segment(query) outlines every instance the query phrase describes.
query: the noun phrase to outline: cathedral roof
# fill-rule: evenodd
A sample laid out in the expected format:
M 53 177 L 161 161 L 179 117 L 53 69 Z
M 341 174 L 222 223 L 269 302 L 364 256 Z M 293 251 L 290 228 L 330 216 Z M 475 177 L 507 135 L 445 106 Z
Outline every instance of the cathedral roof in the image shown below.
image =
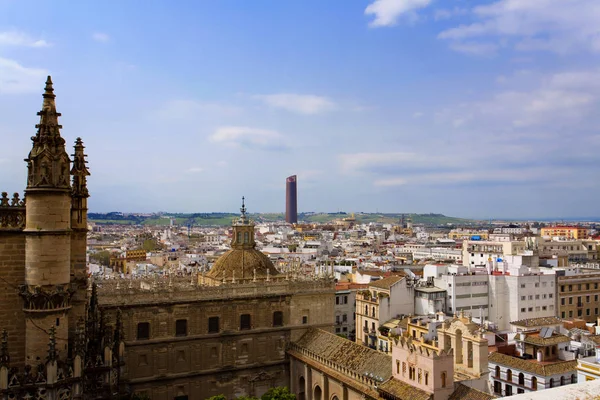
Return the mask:
M 370 348 L 343 338 L 331 333 L 319 329 L 311 328 L 298 340 L 293 344 L 308 351 L 313 354 L 361 376 L 368 375 L 372 377 L 379 378 L 384 381 L 388 379 L 392 376 L 392 358 L 388 355 Z
M 378 387 L 379 392 L 383 394 L 383 397 L 387 399 L 406 400 L 432 400 L 433 395 L 423 390 L 394 378 L 392 378 L 387 381 Z

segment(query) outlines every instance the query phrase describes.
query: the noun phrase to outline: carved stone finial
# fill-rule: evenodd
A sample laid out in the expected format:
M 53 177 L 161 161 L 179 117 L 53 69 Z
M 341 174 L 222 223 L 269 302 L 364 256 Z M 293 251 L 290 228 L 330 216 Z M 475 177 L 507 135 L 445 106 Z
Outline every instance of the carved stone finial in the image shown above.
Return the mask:
M 5 328 L 4 330 L 3 328 L 2 335 L 0 346 L 0 366 L 8 366 L 10 362 L 10 358 L 8 350 L 8 333 Z
M 49 331 L 49 339 L 48 350 L 47 361 L 52 362 L 52 361 L 56 361 L 58 354 L 56 348 L 56 339 L 55 335 L 56 333 L 56 329 L 53 325 Z
M 75 355 L 78 355 L 83 358 L 85 353 L 85 324 L 83 318 L 79 318 L 76 328 L 75 335 L 75 344 L 74 349 Z
M 87 187 L 87 177 L 90 173 L 87 167 L 86 154 L 84 154 L 84 146 L 82 140 L 78 137 L 75 142 L 73 158 L 73 165 L 70 173 L 73 177 L 72 184 L 72 194 L 76 197 L 82 197 L 86 198 L 90 196 Z
M 65 142 L 60 133 L 61 126 L 58 122 L 58 118 L 61 114 L 56 111 L 55 98 L 51 77 L 48 78 L 43 96 L 43 102 L 42 109 L 38 114 L 40 121 L 36 126 L 37 130 L 36 135 L 32 137 L 33 146 L 26 161 L 28 164 L 28 178 L 27 189 L 42 188 L 48 188 L 70 190 L 70 181 L 69 172 L 70 160 L 65 150 Z
M 45 95 L 53 95 L 54 90 L 53 87 L 53 83 L 51 79 L 51 76 L 48 76 L 46 81 L 45 84 Z
M 9 202 L 8 193 L 6 192 L 2 192 L 1 195 L 0 202 L 0 206 L 4 207 L 8 207 L 9 206 Z

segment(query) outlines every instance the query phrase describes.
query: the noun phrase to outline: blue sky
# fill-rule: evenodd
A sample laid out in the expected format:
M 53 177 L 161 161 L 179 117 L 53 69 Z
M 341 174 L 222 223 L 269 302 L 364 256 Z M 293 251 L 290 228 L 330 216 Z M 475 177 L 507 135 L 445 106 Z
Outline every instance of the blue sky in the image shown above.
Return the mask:
M 600 166 L 599 104 L 600 100 L 600 3 L 596 0 L 359 0 L 115 1 L 93 2 L 0 0 L 0 189 L 11 192 L 23 190 L 27 171 L 23 160 L 30 148 L 46 74 L 52 74 L 65 139 L 70 143 L 82 136 L 90 164 L 91 211 L 163 211 L 186 212 L 235 211 L 243 194 L 251 212 L 281 212 L 284 208 L 285 177 L 298 174 L 299 211 L 434 212 L 474 218 L 598 216 L 596 202 L 600 191 L 595 174 Z

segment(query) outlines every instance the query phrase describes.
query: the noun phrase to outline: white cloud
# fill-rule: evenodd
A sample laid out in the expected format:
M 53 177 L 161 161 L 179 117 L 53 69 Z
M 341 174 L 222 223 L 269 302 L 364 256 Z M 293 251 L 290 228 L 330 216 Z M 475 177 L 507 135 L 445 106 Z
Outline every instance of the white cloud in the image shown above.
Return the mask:
M 376 180 L 374 183 L 375 186 L 384 186 L 382 187 L 399 186 L 406 185 L 408 182 L 408 180 L 404 178 L 398 177 L 394 178 L 392 178 L 382 179 Z
M 585 124 L 587 119 L 596 115 L 600 104 L 600 69 L 559 72 L 552 74 L 543 74 L 526 70 L 518 71 L 512 76 L 503 75 L 495 79 L 499 84 L 498 91 L 483 99 L 454 105 L 436 114 L 437 121 L 461 130 L 494 127 L 498 129 L 510 130 L 516 128 L 542 129 L 549 132 L 560 126 L 569 126 L 568 131 L 575 131 L 576 124 Z
M 463 15 L 468 14 L 469 10 L 465 8 L 454 7 L 453 9 L 436 9 L 434 12 L 434 19 L 437 21 L 450 19 L 454 17 Z
M 157 116 L 163 119 L 187 119 L 195 117 L 199 114 L 214 116 L 229 117 L 239 114 L 242 110 L 237 107 L 216 103 L 204 102 L 186 99 L 178 99 L 169 101 L 165 104 L 156 113 Z
M 498 48 L 498 46 L 494 44 L 490 43 L 464 42 L 455 42 L 450 45 L 450 48 L 455 51 L 471 55 L 482 56 L 491 56 L 495 54 Z
M 326 97 L 311 95 L 306 95 L 287 93 L 279 93 L 281 94 L 255 95 L 251 97 L 262 101 L 269 106 L 275 108 L 280 108 L 289 111 L 302 114 L 317 114 L 334 110 L 336 109 L 336 105 L 333 101 Z
M 4 32 L 0 32 L 0 46 L 14 46 L 33 47 L 37 48 L 42 47 L 49 47 L 50 43 L 42 39 L 34 39 L 28 35 L 22 32 L 14 31 L 8 31 Z
M 420 118 L 424 116 L 424 113 L 422 112 L 416 112 L 414 113 L 413 114 L 413 118 Z
M 282 150 L 287 147 L 283 144 L 283 136 L 279 133 L 272 130 L 262 129 L 240 126 L 227 126 L 218 128 L 210 137 L 209 140 L 216 143 L 221 143 L 232 146 L 239 147 L 255 148 L 267 150 Z
M 110 40 L 110 36 L 108 34 L 99 32 L 93 33 L 92 38 L 92 39 L 98 42 L 105 43 L 109 41 Z
M 31 68 L 25 67 L 13 60 L 2 58 L 0 56 L 0 94 L 13 94 L 26 93 L 40 91 L 43 86 L 44 80 L 48 74 L 48 71 L 38 68 Z
M 200 173 L 204 171 L 204 168 L 198 167 L 190 167 L 184 172 L 189 173 Z
M 495 45 L 508 39 L 515 49 L 522 51 L 549 51 L 562 54 L 579 51 L 600 52 L 600 3 L 596 0 L 499 0 L 490 4 L 474 7 L 472 12 L 477 21 L 470 24 L 465 24 L 445 30 L 437 36 L 441 39 L 460 41 L 476 38 L 487 40 L 490 45 Z
M 404 15 L 414 16 L 415 10 L 426 7 L 433 1 L 431 0 L 376 0 L 365 8 L 365 15 L 373 15 L 375 19 L 368 24 L 372 27 L 377 27 L 394 26 L 399 18 Z

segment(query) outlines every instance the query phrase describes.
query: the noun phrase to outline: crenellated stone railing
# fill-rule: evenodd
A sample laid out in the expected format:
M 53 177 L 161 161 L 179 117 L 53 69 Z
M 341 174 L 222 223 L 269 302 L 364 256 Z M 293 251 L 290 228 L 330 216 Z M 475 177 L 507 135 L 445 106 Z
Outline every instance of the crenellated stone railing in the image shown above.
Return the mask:
M 237 282 L 227 282 L 218 286 L 202 285 L 195 275 L 191 277 L 173 277 L 169 278 L 147 277 L 132 279 L 127 278 L 107 279 L 95 279 L 99 296 L 101 307 L 117 307 L 150 304 L 181 303 L 208 300 L 242 298 L 254 298 L 276 296 L 291 294 L 335 292 L 335 284 L 333 279 L 327 278 L 300 280 L 280 280 L 268 282 L 264 280 Z
M 25 228 L 25 214 L 26 210 L 25 205 L 25 199 L 20 199 L 20 198 L 18 193 L 14 193 L 12 198 L 9 198 L 7 192 L 2 192 L 0 198 L 0 231 L 19 231 Z

